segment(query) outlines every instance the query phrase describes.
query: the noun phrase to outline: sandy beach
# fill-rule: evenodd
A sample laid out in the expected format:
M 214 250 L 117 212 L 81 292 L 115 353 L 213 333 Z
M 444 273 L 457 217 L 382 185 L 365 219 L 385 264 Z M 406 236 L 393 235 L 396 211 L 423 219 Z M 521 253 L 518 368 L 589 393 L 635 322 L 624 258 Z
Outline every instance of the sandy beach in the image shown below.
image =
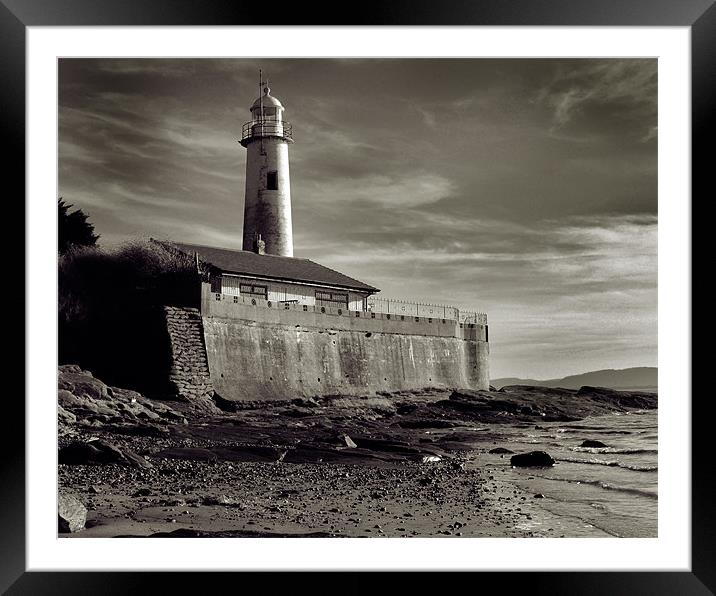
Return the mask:
M 504 537 L 607 535 L 595 528 L 586 528 L 577 520 L 557 517 L 540 507 L 534 495 L 519 489 L 489 472 L 459 470 L 451 463 L 403 465 L 387 467 L 333 464 L 205 463 L 163 462 L 153 473 L 137 474 L 117 466 L 61 469 L 62 486 L 84 497 L 90 510 L 87 530 L 69 535 L 76 537 L 144 536 L 169 533 L 173 536 L 242 537 L 427 537 L 433 536 Z
M 64 368 L 60 375 L 59 492 L 75 496 L 87 509 L 84 530 L 59 535 L 75 537 L 170 536 L 305 537 L 512 537 L 613 536 L 578 515 L 569 515 L 554 507 L 553 499 L 531 487 L 541 470 L 524 469 L 517 482 L 509 464 L 510 453 L 490 453 L 543 426 L 573 422 L 585 417 L 619 414 L 656 406 L 656 395 L 593 389 L 584 391 L 518 387 L 488 392 L 433 391 L 360 397 L 328 397 L 279 403 L 245 404 L 228 410 L 200 411 L 186 402 L 155 402 L 133 392 L 109 387 L 75 367 Z

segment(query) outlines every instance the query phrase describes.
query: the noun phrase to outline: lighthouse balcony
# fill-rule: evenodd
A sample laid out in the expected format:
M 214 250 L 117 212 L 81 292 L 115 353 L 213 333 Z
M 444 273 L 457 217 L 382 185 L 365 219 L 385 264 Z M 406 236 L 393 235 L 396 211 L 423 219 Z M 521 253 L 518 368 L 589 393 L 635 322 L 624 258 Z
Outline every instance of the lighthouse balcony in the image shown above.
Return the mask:
M 245 146 L 253 140 L 260 138 L 273 137 L 277 137 L 289 142 L 293 143 L 292 128 L 291 123 L 286 121 L 257 121 L 253 120 L 245 123 L 242 127 L 242 133 L 240 143 Z

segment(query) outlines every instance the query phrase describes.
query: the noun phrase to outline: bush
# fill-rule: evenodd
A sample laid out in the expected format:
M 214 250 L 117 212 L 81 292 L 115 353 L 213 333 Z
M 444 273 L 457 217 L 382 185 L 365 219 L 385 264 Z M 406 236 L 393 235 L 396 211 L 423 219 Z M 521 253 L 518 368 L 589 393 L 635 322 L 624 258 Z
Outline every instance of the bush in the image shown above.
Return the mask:
M 152 241 L 132 241 L 108 252 L 94 247 L 73 247 L 60 257 L 58 265 L 59 311 L 60 320 L 69 323 L 73 321 L 84 321 L 118 310 L 134 310 L 163 305 L 197 306 L 199 295 L 199 280 L 195 265 L 191 257 Z
M 72 247 L 58 262 L 59 298 L 58 302 L 59 362 L 77 364 L 95 374 L 110 384 L 134 389 L 147 394 L 160 395 L 169 391 L 166 386 L 171 360 L 165 319 L 160 307 L 166 305 L 198 307 L 200 296 L 199 278 L 193 258 L 154 242 L 134 241 L 108 251 L 90 247 Z

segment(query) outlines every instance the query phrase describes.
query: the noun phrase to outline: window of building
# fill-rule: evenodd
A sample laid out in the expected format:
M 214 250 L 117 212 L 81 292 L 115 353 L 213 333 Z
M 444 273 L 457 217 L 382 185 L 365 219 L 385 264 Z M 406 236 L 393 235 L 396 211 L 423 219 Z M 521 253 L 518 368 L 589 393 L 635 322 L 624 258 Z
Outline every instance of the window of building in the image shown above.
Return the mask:
M 260 285 L 246 284 L 241 283 L 240 286 L 240 294 L 243 295 L 250 296 L 255 298 L 259 298 L 263 300 L 267 300 L 267 286 Z
M 343 307 L 348 308 L 348 293 L 323 291 L 316 290 L 316 304 L 319 306 L 323 306 L 336 308 Z
M 278 190 L 278 171 L 267 171 L 267 190 Z

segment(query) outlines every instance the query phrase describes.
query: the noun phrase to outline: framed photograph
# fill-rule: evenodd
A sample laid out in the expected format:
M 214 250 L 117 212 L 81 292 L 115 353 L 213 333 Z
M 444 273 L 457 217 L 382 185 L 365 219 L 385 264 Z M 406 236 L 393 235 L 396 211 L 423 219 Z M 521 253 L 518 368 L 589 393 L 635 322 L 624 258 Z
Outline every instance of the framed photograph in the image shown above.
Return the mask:
M 711 136 L 716 11 L 711 1 L 648 3 L 527 2 L 430 5 L 426 2 L 382 3 L 361 9 L 350 23 L 331 22 L 323 7 L 274 6 L 270 18 L 258 6 L 211 1 L 187 6 L 3 0 L 0 9 L 4 78 L 2 118 L 13 148 L 6 162 L 26 199 L 26 404 L 7 404 L 13 420 L 25 420 L 26 446 L 15 440 L 7 449 L 2 587 L 12 594 L 85 590 L 123 594 L 147 583 L 142 571 L 183 572 L 150 576 L 166 585 L 201 590 L 204 572 L 480 571 L 493 573 L 501 585 L 553 593 L 557 581 L 565 593 L 708 593 L 716 586 L 706 430 L 711 403 L 692 395 L 691 324 L 692 182 L 706 181 L 706 154 L 695 142 Z M 269 580 L 256 573 L 249 581 L 299 584 L 305 575 L 282 573 Z M 363 573 L 351 576 L 358 585 L 372 581 Z

